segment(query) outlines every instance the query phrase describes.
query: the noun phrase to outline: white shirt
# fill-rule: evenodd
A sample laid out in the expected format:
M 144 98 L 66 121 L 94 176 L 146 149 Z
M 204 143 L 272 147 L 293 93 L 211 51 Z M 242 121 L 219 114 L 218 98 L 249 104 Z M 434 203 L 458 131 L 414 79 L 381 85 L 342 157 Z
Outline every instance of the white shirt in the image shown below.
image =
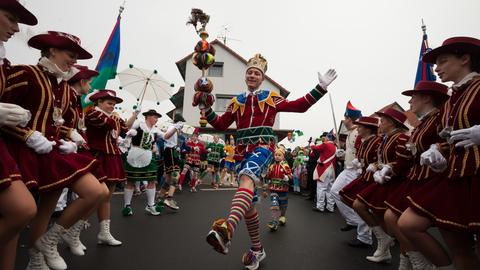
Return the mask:
M 167 132 L 164 133 L 160 132 L 159 134 L 162 139 L 164 139 L 165 143 L 164 144 L 164 148 L 175 148 L 177 147 L 178 139 L 178 135 L 176 131 L 170 138 L 166 139 L 165 139 L 164 135 L 174 129 L 175 129 L 174 125 L 172 125 L 167 128 Z
M 352 162 L 356 157 L 356 152 L 355 145 L 356 139 L 358 135 L 358 131 L 357 131 L 356 127 L 353 128 L 347 131 L 346 145 L 345 158 L 344 164 L 347 169 L 353 168 Z

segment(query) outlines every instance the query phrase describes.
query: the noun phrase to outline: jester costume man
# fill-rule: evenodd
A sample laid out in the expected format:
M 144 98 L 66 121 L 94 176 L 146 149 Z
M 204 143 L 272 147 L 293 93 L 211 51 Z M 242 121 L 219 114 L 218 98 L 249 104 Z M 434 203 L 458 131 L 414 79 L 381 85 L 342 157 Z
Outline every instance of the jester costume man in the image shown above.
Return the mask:
M 267 60 L 258 54 L 248 61 L 245 79 L 248 90 L 232 99 L 228 105 L 225 113 L 219 117 L 210 106 L 203 110 L 210 125 L 219 130 L 225 130 L 235 121 L 237 128 L 237 146 L 235 152 L 236 160 L 240 162 L 238 170 L 238 177 L 240 181 L 239 188 L 232 200 L 232 205 L 229 215 L 226 219 L 219 219 L 214 222 L 211 230 L 207 236 L 207 241 L 217 251 L 223 254 L 227 254 L 231 239 L 240 220 L 244 217 L 252 244 L 249 251 L 243 255 L 242 261 L 248 269 L 258 269 L 260 261 L 267 257 L 260 241 L 259 230 L 259 220 L 257 212 L 254 206 L 254 193 L 255 185 L 259 183 L 262 172 L 268 167 L 272 160 L 276 142 L 276 138 L 273 129 L 275 117 L 278 112 L 305 112 L 325 94 L 327 86 L 336 78 L 335 70 L 330 70 L 324 75 L 319 75 L 319 84 L 307 94 L 296 100 L 290 102 L 276 92 L 260 89 L 267 69 Z

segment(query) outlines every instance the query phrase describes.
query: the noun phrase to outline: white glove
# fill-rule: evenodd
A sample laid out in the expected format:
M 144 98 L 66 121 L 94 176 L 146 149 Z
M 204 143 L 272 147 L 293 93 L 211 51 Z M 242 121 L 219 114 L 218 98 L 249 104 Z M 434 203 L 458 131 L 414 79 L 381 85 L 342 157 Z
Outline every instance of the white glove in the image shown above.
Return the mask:
M 53 147 L 56 143 L 57 142 L 51 141 L 50 141 L 41 133 L 37 131 L 34 131 L 28 138 L 26 142 L 26 145 L 31 148 L 37 153 L 40 154 L 46 154 L 52 151 Z
M 335 70 L 334 69 L 330 69 L 323 75 L 322 76 L 320 72 L 318 72 L 318 77 L 319 85 L 325 90 L 327 90 L 327 87 L 337 78 L 337 74 Z
M 420 159 L 420 165 L 429 165 L 432 169 L 435 172 L 440 173 L 438 172 L 443 172 L 447 167 L 447 162 L 446 160 L 441 153 L 440 153 L 436 144 L 432 144 L 429 149 L 421 154 Z
M 135 108 L 134 112 L 137 116 L 141 111 L 141 106 L 139 105 Z
M 304 162 L 305 162 L 309 161 L 309 157 L 307 156 L 305 157 L 304 158 Z
M 356 158 L 351 161 L 353 162 L 351 162 L 354 169 L 358 169 L 360 168 L 361 170 L 362 166 L 362 163 L 361 165 L 360 161 Z
M 376 171 L 373 176 L 375 182 L 379 184 L 384 184 L 385 182 L 385 178 L 381 173 L 381 171 Z
M 376 172 L 377 170 L 377 166 L 375 164 L 371 163 L 366 169 L 366 172 Z
M 85 139 L 76 131 L 78 130 L 73 129 L 70 133 L 70 139 L 78 145 L 82 145 L 86 143 Z
M 289 179 L 288 175 L 285 175 L 284 177 L 284 181 L 287 182 L 289 181 Z
M 181 131 L 184 125 L 182 122 L 178 122 L 174 124 L 174 127 L 179 131 Z
M 336 157 L 340 158 L 344 158 L 345 156 L 345 150 L 340 148 L 341 149 L 337 149 L 336 152 Z
M 390 176 L 392 174 L 392 170 L 391 166 L 387 165 L 383 165 L 381 170 L 380 172 L 382 176 Z
M 199 151 L 199 147 L 197 146 L 196 146 L 192 149 L 194 149 L 194 151 L 198 152 Z
M 212 150 L 211 148 L 208 148 L 207 151 L 208 152 L 210 153 Z
M 126 134 L 127 137 L 133 137 L 137 135 L 137 130 L 135 129 L 130 129 Z
M 62 139 L 60 139 L 61 144 L 59 147 L 60 153 L 65 154 L 76 153 L 77 149 L 77 144 L 73 142 L 69 141 L 66 141 Z
M 471 147 L 475 145 L 480 145 L 480 125 L 476 125 L 474 126 L 469 128 L 451 131 L 451 137 L 449 138 L 449 142 L 454 143 L 452 142 L 459 141 L 454 145 L 457 147 L 462 147 L 467 148 Z
M 30 121 L 31 115 L 30 111 L 26 110 L 19 106 L 15 104 L 7 103 L 0 103 L 0 126 L 10 126 L 14 127 L 19 125 L 24 127 Z

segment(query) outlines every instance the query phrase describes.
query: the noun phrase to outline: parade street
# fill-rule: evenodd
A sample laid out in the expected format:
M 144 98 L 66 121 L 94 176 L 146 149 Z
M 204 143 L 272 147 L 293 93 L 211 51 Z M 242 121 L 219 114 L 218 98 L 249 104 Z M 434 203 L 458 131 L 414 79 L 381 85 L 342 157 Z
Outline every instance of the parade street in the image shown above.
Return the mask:
M 59 245 L 59 252 L 69 263 L 67 268 L 72 270 L 89 269 L 117 270 L 190 269 L 242 269 L 241 256 L 249 247 L 248 237 L 244 223 L 240 224 L 233 241 L 229 254 L 225 256 L 214 251 L 205 241 L 205 236 L 210 229 L 212 220 L 227 215 L 234 191 L 211 190 L 203 185 L 198 193 L 182 192 L 176 197 L 181 209 L 177 214 L 167 209 L 159 216 L 148 216 L 144 210 L 145 194 L 133 198 L 134 215 L 130 217 L 122 217 L 123 198 L 121 194 L 114 195 L 112 202 L 112 233 L 124 244 L 119 247 L 111 247 L 96 245 L 96 238 L 98 224 L 95 217 L 90 219 L 91 227 L 82 233 L 82 241 L 87 247 L 86 255 L 82 257 L 72 255 L 64 244 Z M 345 270 L 398 269 L 398 244 L 392 249 L 393 259 L 391 265 L 372 263 L 366 260 L 365 256 L 371 255 L 374 249 L 358 249 L 347 246 L 346 242 L 354 237 L 354 231 L 342 232 L 338 229 L 345 224 L 339 213 L 327 214 L 311 211 L 311 201 L 306 201 L 303 197 L 290 193 L 289 198 L 289 206 L 287 214 L 287 225 L 274 233 L 270 233 L 266 225 L 270 217 L 268 201 L 262 201 L 256 206 L 260 209 L 261 235 L 267 256 L 262 262 L 260 269 L 273 269 L 277 270 L 292 269 L 340 269 Z M 28 259 L 24 232 L 19 244 L 17 269 L 25 269 Z

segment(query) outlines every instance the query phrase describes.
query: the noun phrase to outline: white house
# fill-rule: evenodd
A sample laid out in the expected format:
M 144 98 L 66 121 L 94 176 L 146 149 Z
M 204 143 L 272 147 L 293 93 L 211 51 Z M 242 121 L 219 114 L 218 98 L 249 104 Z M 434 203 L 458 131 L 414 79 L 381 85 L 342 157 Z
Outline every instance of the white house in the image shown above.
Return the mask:
M 212 93 L 215 97 L 214 111 L 221 116 L 225 111 L 230 99 L 246 90 L 244 78 L 247 62 L 248 61 L 218 40 L 209 43 L 216 49 L 215 62 L 208 70 L 208 78 L 212 80 L 214 87 Z M 194 84 L 202 75 L 201 70 L 194 66 L 191 59 L 193 52 L 176 63 L 181 75 L 185 82 L 185 87 L 176 94 L 173 102 L 177 107 L 176 112 L 182 114 L 187 123 L 197 126 L 200 116 L 199 109 L 191 105 L 194 92 Z M 286 98 L 289 94 L 287 90 L 272 79 L 267 76 L 260 88 L 275 91 Z M 279 130 L 279 118 L 277 114 L 277 118 L 273 128 L 280 140 L 292 130 Z M 201 131 L 215 133 L 210 125 Z M 225 134 L 234 134 L 235 124 L 232 124 L 229 131 Z

